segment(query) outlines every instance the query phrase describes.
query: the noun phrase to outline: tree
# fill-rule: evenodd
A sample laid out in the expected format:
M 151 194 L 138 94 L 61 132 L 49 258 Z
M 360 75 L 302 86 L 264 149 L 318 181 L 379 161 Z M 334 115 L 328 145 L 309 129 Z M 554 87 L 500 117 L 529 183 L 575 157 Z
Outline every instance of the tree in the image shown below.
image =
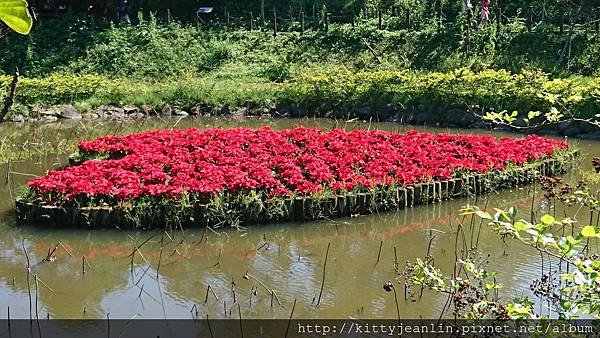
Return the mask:
M 29 33 L 31 29 L 33 21 L 28 9 L 28 3 L 24 0 L 0 0 L 0 20 L 16 32 L 25 35 Z M 0 123 L 3 122 L 6 115 L 11 108 L 13 103 L 17 85 L 19 78 L 19 71 L 17 67 L 13 79 L 8 89 L 8 93 L 3 107 L 0 111 Z

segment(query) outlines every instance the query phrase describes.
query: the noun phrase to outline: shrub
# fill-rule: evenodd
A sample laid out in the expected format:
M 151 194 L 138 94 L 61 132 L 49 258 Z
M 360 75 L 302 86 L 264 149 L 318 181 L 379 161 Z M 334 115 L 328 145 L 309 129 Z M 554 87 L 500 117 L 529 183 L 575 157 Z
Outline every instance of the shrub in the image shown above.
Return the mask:
M 247 77 L 237 78 L 234 73 L 225 77 L 213 76 L 199 77 L 193 73 L 187 73 L 161 81 L 145 81 L 122 79 L 110 79 L 97 75 L 84 75 L 80 76 L 55 74 L 43 79 L 22 78 L 17 93 L 17 102 L 21 104 L 58 104 L 87 102 L 93 106 L 104 104 L 147 104 L 155 106 L 177 102 L 239 105 L 249 99 L 261 105 L 270 106 L 274 103 L 281 103 L 305 109 L 317 115 L 333 112 L 345 117 L 356 113 L 365 106 L 374 112 L 387 105 L 401 112 L 426 112 L 432 114 L 443 114 L 451 107 L 477 106 L 484 111 L 517 111 L 523 114 L 533 111 L 548 112 L 552 106 L 581 118 L 593 117 L 600 112 L 600 79 L 577 77 L 550 80 L 544 72 L 526 70 L 519 74 L 513 74 L 504 70 L 486 70 L 478 72 L 463 68 L 448 72 L 419 72 L 388 70 L 362 71 L 356 72 L 344 67 L 327 67 L 303 68 L 292 71 L 283 60 L 272 60 L 260 73 L 269 79 Z M 0 92 L 4 92 L 11 80 L 11 76 L 0 76 Z
M 82 75 L 82 76 L 54 74 L 48 77 L 39 79 L 21 78 L 19 82 L 16 97 L 17 102 L 25 104 L 34 103 L 54 104 L 69 103 L 87 99 L 94 96 L 108 98 L 126 95 L 131 91 L 123 81 L 116 79 L 108 79 L 104 77 L 96 75 Z M 5 91 L 9 85 L 12 79 L 10 76 L 0 76 L 0 91 Z
M 388 70 L 355 72 L 343 67 L 325 70 L 320 69 L 300 72 L 294 80 L 287 83 L 282 99 L 302 106 L 310 110 L 325 104 L 340 113 L 351 112 L 364 105 L 376 109 L 388 103 L 400 110 L 413 111 L 418 107 L 427 109 L 434 114 L 451 106 L 472 106 L 476 105 L 485 110 L 506 110 L 526 113 L 532 110 L 548 111 L 553 105 L 567 110 L 579 117 L 592 117 L 600 112 L 599 78 L 588 79 L 576 77 L 567 79 L 549 80 L 547 75 L 538 71 L 524 71 L 517 75 L 504 70 L 485 70 L 477 73 L 465 68 L 445 73 L 420 73 Z M 561 105 L 551 98 L 559 96 Z

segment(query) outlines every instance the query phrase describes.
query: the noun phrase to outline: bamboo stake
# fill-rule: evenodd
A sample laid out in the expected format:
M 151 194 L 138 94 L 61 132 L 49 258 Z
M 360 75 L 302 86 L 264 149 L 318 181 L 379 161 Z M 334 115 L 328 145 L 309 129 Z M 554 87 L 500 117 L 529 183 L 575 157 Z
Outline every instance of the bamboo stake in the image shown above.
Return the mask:
M 39 320 L 39 312 L 38 297 L 38 293 L 39 287 L 37 274 L 34 275 L 35 279 L 35 283 L 36 287 L 35 294 L 35 301 L 36 317 L 36 321 L 38 329 L 39 336 L 41 337 L 41 330 Z
M 249 300 L 249 306 L 251 309 L 252 305 L 252 298 L 254 294 L 255 296 L 256 292 L 256 285 L 253 285 L 251 289 L 251 292 Z
M 10 312 L 10 306 L 7 306 L 7 313 L 8 329 L 8 334 L 9 338 L 12 337 L 11 332 L 11 326 L 10 321 L 11 323 Z
M 376 266 L 377 266 L 380 260 L 381 251 L 382 249 L 383 241 L 380 241 L 379 251 L 378 254 L 377 259 L 375 265 Z
M 144 285 L 146 284 L 142 284 L 141 289 L 140 287 L 140 291 L 137 298 L 140 299 L 141 297 L 141 295 L 144 290 Z
M 60 245 L 70 257 L 73 257 L 72 253 L 60 242 L 57 244 Z
M 30 263 L 29 257 L 26 249 L 24 245 L 24 237 L 22 240 L 22 248 L 25 254 L 27 262 L 27 284 L 28 288 L 29 306 L 29 312 L 30 320 L 32 320 L 32 302 L 31 291 L 30 280 L 30 276 L 29 276 L 31 272 Z
M 327 263 L 328 255 L 330 247 L 330 242 L 329 242 L 327 247 L 325 261 L 324 260 L 323 272 L 322 283 L 318 299 L 317 304 L 317 306 L 319 306 L 325 282 L 326 265 Z
M 297 299 L 295 297 L 292 309 L 290 314 L 290 318 L 289 318 L 286 330 L 286 333 L 284 338 L 287 338 L 288 336 L 290 326 L 293 315 L 295 308 Z
M 265 18 L 265 0 L 261 0 L 261 9 L 260 7 L 261 15 L 261 19 L 264 20 Z
M 156 277 L 158 280 L 159 276 L 159 272 L 161 264 L 162 254 L 163 250 L 162 239 L 161 241 L 161 245 L 159 254 L 159 258 L 156 273 Z
M 237 304 L 238 306 L 239 321 L 241 336 L 242 338 L 244 337 L 243 330 L 242 322 L 241 307 L 239 303 Z
M 207 324 L 211 338 L 214 338 L 213 333 L 211 328 L 208 314 L 207 313 L 206 318 Z
M 205 300 L 205 304 L 207 303 L 208 299 L 208 294 L 210 290 L 218 303 L 219 300 L 216 294 L 210 285 L 210 283 L 207 287 L 206 295 Z
M 397 275 L 399 271 L 399 267 L 397 255 L 397 250 L 395 245 L 394 247 L 394 269 Z
M 273 37 L 275 38 L 277 35 L 277 18 L 276 9 L 274 6 L 273 11 Z

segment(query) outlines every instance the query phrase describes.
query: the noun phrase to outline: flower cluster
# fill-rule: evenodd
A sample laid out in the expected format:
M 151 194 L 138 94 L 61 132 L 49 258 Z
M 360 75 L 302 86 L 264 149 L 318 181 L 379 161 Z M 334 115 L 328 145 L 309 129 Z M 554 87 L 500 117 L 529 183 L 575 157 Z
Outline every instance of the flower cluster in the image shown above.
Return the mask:
M 55 195 L 67 200 L 90 197 L 103 197 L 126 200 L 144 196 L 158 196 L 176 198 L 188 192 L 208 196 L 224 191 L 235 192 L 259 191 L 271 196 L 282 196 L 294 194 L 309 195 L 326 189 L 336 191 L 371 188 L 375 186 L 406 185 L 434 179 L 447 179 L 465 172 L 481 173 L 504 169 L 509 163 L 516 165 L 546 157 L 568 146 L 565 142 L 533 136 L 522 138 L 445 134 L 434 135 L 413 130 L 403 134 L 381 131 L 356 130 L 348 132 L 338 129 L 327 131 L 302 127 L 278 131 L 267 128 L 161 130 L 123 136 L 108 136 L 78 144 L 80 152 L 88 157 L 101 156 L 107 160 L 88 160 L 79 165 L 49 172 L 46 176 L 29 181 L 30 189 L 40 196 Z

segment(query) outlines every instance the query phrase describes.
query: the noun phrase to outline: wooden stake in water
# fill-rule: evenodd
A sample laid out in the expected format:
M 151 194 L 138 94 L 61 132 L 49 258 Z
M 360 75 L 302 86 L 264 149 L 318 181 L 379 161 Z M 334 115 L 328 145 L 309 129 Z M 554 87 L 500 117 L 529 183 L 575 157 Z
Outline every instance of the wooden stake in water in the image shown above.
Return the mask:
M 380 260 L 381 251 L 382 249 L 383 241 L 380 242 L 380 243 L 377 259 L 375 265 L 376 266 L 377 266 Z
M 231 290 L 234 304 L 235 303 L 237 302 L 236 299 L 235 285 L 236 285 L 234 280 L 233 279 L 232 277 L 231 286 Z
M 323 290 L 325 282 L 326 265 L 327 263 L 328 255 L 330 247 L 330 242 L 329 242 L 327 247 L 325 260 L 324 263 L 323 270 L 322 283 L 318 299 L 317 303 L 317 307 L 320 303 L 320 302 L 322 295 Z
M 8 335 L 9 337 L 13 336 L 11 334 L 11 327 L 10 320 L 11 322 L 10 315 L 10 306 L 7 306 L 7 313 L 8 329 Z
M 146 284 L 142 284 L 141 289 L 140 287 L 140 291 L 137 298 L 140 299 L 141 297 L 141 295 L 144 290 L 144 285 Z
M 400 326 L 401 324 L 401 320 L 399 306 L 396 290 L 392 282 L 390 281 L 389 281 L 385 284 L 384 285 L 384 290 L 388 292 L 393 290 L 395 302 L 397 311 L 398 323 Z
M 238 306 L 239 321 L 241 336 L 243 338 L 244 336 L 243 331 L 242 322 L 241 307 L 239 303 L 237 304 Z
M 211 292 L 218 303 L 219 300 L 216 294 L 209 284 L 207 288 L 205 300 L 205 304 L 207 303 L 208 299 L 209 290 Z
M 161 264 L 162 255 L 163 249 L 163 239 L 165 238 L 161 238 L 161 245 L 159 254 L 159 258 L 157 267 L 156 276 L 157 280 L 159 277 L 159 272 Z
M 22 248 L 25 254 L 27 262 L 27 284 L 28 288 L 29 308 L 29 312 L 30 320 L 32 320 L 32 298 L 31 294 L 30 277 L 31 270 L 30 267 L 30 262 L 28 254 L 24 244 L 24 237 L 22 240 Z
M 284 338 L 287 338 L 288 336 L 290 326 L 293 315 L 294 312 L 297 299 L 295 297 L 294 301 L 290 316 L 290 318 L 289 318 L 286 330 L 286 333 Z
M 397 275 L 399 272 L 399 267 L 397 255 L 397 250 L 395 245 L 394 248 L 394 269 Z
M 214 338 L 213 333 L 211 328 L 208 314 L 207 313 L 206 318 L 207 324 L 211 338 Z
M 37 275 L 36 273 L 34 276 L 36 288 L 35 293 L 35 301 L 36 315 L 36 319 L 39 320 L 39 316 L 38 299 L 38 291 L 39 287 Z

